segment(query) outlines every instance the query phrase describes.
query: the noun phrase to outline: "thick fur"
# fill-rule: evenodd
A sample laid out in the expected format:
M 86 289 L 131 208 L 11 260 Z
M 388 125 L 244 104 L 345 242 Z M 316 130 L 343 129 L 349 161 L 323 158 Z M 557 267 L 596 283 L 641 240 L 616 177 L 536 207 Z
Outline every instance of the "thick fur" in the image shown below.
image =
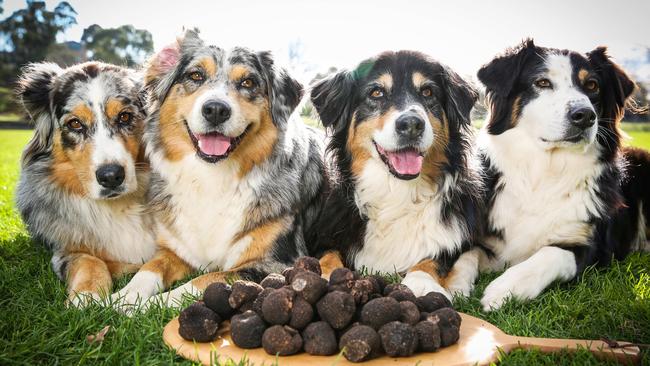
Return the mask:
M 314 84 L 311 99 L 331 137 L 328 148 L 336 175 L 318 224 L 318 235 L 312 239 L 315 254 L 338 250 L 347 266 L 389 272 L 408 273 L 403 281 L 417 293 L 425 293 L 431 290 L 446 292 L 442 287 L 456 258 L 470 247 L 479 229 L 481 183 L 478 164 L 470 150 L 470 112 L 476 99 L 476 92 L 450 69 L 417 52 L 401 51 L 396 53 L 387 52 L 363 62 L 354 71 L 343 71 Z M 406 150 L 419 151 L 424 161 L 419 174 L 400 174 L 381 150 L 398 152 Z M 397 121 L 408 115 L 426 121 L 422 136 L 406 142 L 396 132 Z M 465 292 L 469 290 L 451 289 Z
M 634 89 L 634 84 L 624 72 L 608 58 L 605 48 L 598 48 L 585 56 L 571 51 L 538 47 L 530 40 L 494 60 L 479 70 L 478 77 L 486 86 L 490 115 L 478 141 L 487 174 L 487 234 L 483 241 L 485 252 L 476 250 L 465 255 L 480 260 L 482 270 L 508 269 L 486 288 L 482 302 L 486 310 L 499 308 L 510 295 L 521 300 L 534 298 L 553 282 L 571 280 L 587 266 L 595 263 L 606 265 L 613 257 L 623 258 L 635 244 L 640 228 L 638 218 L 632 223 L 618 217 L 626 206 L 630 207 L 627 214 L 637 217 L 642 206 L 639 196 L 631 193 L 637 185 L 638 175 L 629 182 L 629 194 L 624 196 L 622 186 L 625 175 L 626 158 L 621 152 L 621 135 L 618 125 L 628 98 Z M 591 116 L 591 124 L 576 128 L 576 110 L 584 111 Z M 468 269 L 471 276 L 477 275 L 475 269 Z
M 131 71 L 116 66 L 99 63 L 87 63 L 63 69 L 53 64 L 43 63 L 30 65 L 24 69 L 16 90 L 17 96 L 35 125 L 34 135 L 24 151 L 22 159 L 22 170 L 17 190 L 17 205 L 33 238 L 43 242 L 53 251 L 52 264 L 57 275 L 68 282 L 69 300 L 75 305 L 84 305 L 88 297 L 97 298 L 111 290 L 113 277 L 131 271 L 152 257 L 155 251 L 151 218 L 144 213 L 144 195 L 149 176 L 148 165 L 142 158 L 141 145 L 144 117 L 144 110 L 138 94 L 141 86 L 140 77 Z M 123 166 L 125 176 L 120 186 L 107 188 L 99 183 L 95 173 L 108 164 Z
M 119 306 L 128 305 L 149 297 L 195 270 L 211 272 L 167 293 L 151 298 L 147 305 L 159 301 L 172 305 L 185 293 L 200 293 L 209 283 L 230 276 L 260 281 L 267 273 L 280 271 L 308 252 L 303 234 L 312 227 L 319 209 L 324 184 L 323 137 L 292 114 L 302 95 L 302 86 L 282 70 L 275 67 L 269 53 L 237 48 L 226 50 L 204 43 L 195 31 L 187 31 L 182 38 L 153 57 L 146 72 L 146 87 L 150 95 L 150 110 L 145 137 L 153 172 L 149 194 L 149 204 L 155 215 L 157 227 L 157 240 L 161 249 L 156 258 L 144 266 L 126 287 L 115 295 Z M 234 138 L 239 143 L 225 156 L 213 156 L 204 153 L 196 136 L 200 133 L 217 133 Z M 216 127 L 210 126 L 202 113 L 205 104 L 215 100 L 229 105 L 232 111 L 228 119 Z M 197 71 L 204 79 L 198 82 L 192 79 Z

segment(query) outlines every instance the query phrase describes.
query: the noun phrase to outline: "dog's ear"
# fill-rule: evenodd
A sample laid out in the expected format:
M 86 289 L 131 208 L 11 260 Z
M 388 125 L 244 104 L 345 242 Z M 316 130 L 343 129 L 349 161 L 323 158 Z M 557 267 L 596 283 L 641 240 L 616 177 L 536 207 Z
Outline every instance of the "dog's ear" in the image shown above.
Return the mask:
M 450 123 L 456 126 L 468 126 L 471 124 L 470 113 L 478 98 L 478 93 L 472 86 L 451 69 L 444 67 L 443 72 L 444 73 L 443 84 L 446 97 L 444 106 L 447 117 Z
M 34 135 L 26 147 L 23 152 L 22 161 L 23 165 L 34 160 L 39 156 L 50 151 L 52 142 L 52 134 L 55 127 L 55 123 L 51 108 L 51 94 L 53 90 L 57 76 L 61 74 L 63 70 L 57 65 L 53 63 L 36 63 L 28 65 L 24 68 L 15 88 L 15 92 L 17 99 L 24 109 L 34 126 Z
M 176 41 L 166 46 L 148 60 L 144 77 L 144 84 L 146 89 L 152 93 L 155 98 L 162 100 L 166 97 L 171 87 L 178 78 L 181 71 L 179 65 L 183 62 L 182 55 L 190 53 L 193 48 L 203 47 L 203 41 L 199 38 L 199 33 L 197 29 L 191 29 L 185 31 L 183 35 L 177 38 Z
M 587 54 L 588 60 L 600 78 L 600 111 L 601 117 L 613 121 L 622 118 L 628 99 L 634 91 L 636 87 L 634 82 L 619 65 L 615 64 L 610 58 L 605 47 L 599 47 Z
M 501 134 L 511 126 L 514 121 L 510 121 L 511 115 L 510 110 L 515 99 L 512 93 L 514 86 L 522 71 L 525 64 L 536 52 L 537 48 L 532 39 L 527 39 L 517 47 L 506 51 L 504 55 L 499 56 L 495 58 L 489 63 L 481 67 L 477 73 L 478 79 L 486 86 L 486 94 L 490 108 L 490 119 L 487 126 L 489 134 Z
M 316 82 L 312 87 L 310 97 L 323 125 L 327 128 L 331 127 L 337 130 L 346 124 L 349 117 L 353 94 L 353 90 L 355 82 L 352 73 L 348 71 L 341 71 Z
M 294 79 L 283 69 L 279 69 L 274 66 L 274 62 L 270 52 L 264 51 L 257 54 L 258 59 L 263 68 L 266 77 L 267 91 L 271 108 L 271 114 L 274 124 L 281 125 L 285 123 L 301 101 L 304 91 L 302 84 Z

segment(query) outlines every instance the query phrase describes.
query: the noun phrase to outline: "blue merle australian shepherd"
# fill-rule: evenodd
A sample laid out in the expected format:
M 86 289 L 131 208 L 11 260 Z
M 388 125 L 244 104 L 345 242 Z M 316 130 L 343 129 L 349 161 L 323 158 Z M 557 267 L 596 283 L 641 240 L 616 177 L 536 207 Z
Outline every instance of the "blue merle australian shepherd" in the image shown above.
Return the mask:
M 199 293 L 211 282 L 225 280 L 227 275 L 260 281 L 268 272 L 280 271 L 306 252 L 304 232 L 310 228 L 318 210 L 324 183 L 323 138 L 319 132 L 306 126 L 293 112 L 302 97 L 302 86 L 281 69 L 276 67 L 269 53 L 237 48 L 226 50 L 206 43 L 191 29 L 173 44 L 163 49 L 151 59 L 145 73 L 145 87 L 149 94 L 149 112 L 145 134 L 147 153 L 153 168 L 148 202 L 155 216 L 158 252 L 154 258 L 143 266 L 126 287 L 113 296 L 118 307 L 127 309 L 140 300 L 150 298 L 149 304 L 160 301 L 171 305 L 185 293 Z M 209 272 L 167 293 L 150 297 L 196 270 Z
M 16 194 L 17 205 L 32 237 L 47 244 L 53 251 L 52 265 L 57 275 L 67 282 L 69 304 L 82 307 L 91 299 L 98 299 L 112 290 L 112 278 L 127 272 L 135 272 L 139 266 L 154 255 L 156 248 L 152 230 L 152 220 L 145 210 L 145 195 L 149 173 L 148 165 L 143 157 L 142 138 L 145 112 L 139 97 L 141 85 L 140 77 L 132 71 L 117 66 L 94 62 L 90 62 L 63 69 L 51 63 L 33 64 L 26 67 L 17 87 L 17 96 L 35 125 L 34 135 L 23 153 L 21 174 Z
M 328 148 L 336 172 L 335 179 L 319 221 L 315 252 L 326 252 L 322 261 L 326 268 L 337 263 L 337 252 L 346 265 L 358 269 L 405 274 L 403 282 L 419 295 L 435 290 L 448 295 L 457 291 L 465 293 L 470 285 L 449 271 L 460 254 L 469 248 L 478 230 L 481 186 L 479 168 L 470 149 L 470 113 L 477 96 L 474 90 L 452 70 L 417 52 L 401 51 L 384 53 L 361 63 L 354 71 L 343 71 L 314 84 L 310 99 L 331 136 Z
M 622 69 L 611 61 L 604 48 L 598 48 L 585 55 L 570 51 L 539 47 L 530 40 L 488 63 L 478 73 L 479 80 L 486 86 L 490 114 L 478 142 L 487 173 L 487 235 L 482 243 L 483 250 L 477 248 L 464 255 L 466 263 L 480 263 L 481 270 L 507 270 L 486 288 L 481 302 L 485 310 L 500 308 L 506 298 L 530 299 L 535 297 L 554 281 L 568 281 L 579 275 L 586 266 L 597 263 L 605 266 L 613 257 L 622 258 L 632 250 L 647 249 L 645 218 L 648 212 L 643 200 L 648 188 L 649 155 L 642 150 L 622 149 L 619 125 L 627 101 L 636 86 Z M 476 267 L 465 266 L 464 277 L 476 277 Z

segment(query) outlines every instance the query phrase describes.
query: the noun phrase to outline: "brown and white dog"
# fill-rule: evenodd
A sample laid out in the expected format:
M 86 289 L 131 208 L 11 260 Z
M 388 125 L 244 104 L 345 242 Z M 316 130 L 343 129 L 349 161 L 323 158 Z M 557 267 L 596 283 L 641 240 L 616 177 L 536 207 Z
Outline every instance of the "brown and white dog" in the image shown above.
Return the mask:
M 340 252 L 346 265 L 359 269 L 405 274 L 403 282 L 419 296 L 435 290 L 450 296 L 450 292 L 468 293 L 471 284 L 449 272 L 457 257 L 470 247 L 479 230 L 481 182 L 479 168 L 470 148 L 471 129 L 469 115 L 477 96 L 472 87 L 450 69 L 418 52 L 402 51 L 383 53 L 362 63 L 354 70 L 340 72 L 315 84 L 310 97 L 331 137 L 328 148 L 337 172 L 337 180 L 329 194 L 318 224 L 318 232 L 311 241 L 315 244 L 314 253 Z M 324 255 L 322 262 L 330 268 L 337 263 L 336 254 Z
M 151 96 L 145 138 L 152 169 L 149 204 L 155 215 L 159 250 L 154 259 L 144 265 L 127 286 L 114 295 L 115 305 L 123 309 L 149 298 L 145 306 L 158 301 L 172 306 L 184 293 L 197 294 L 213 281 L 222 281 L 228 276 L 260 280 L 269 272 L 280 271 L 306 252 L 304 232 L 312 226 L 318 211 L 324 182 L 323 137 L 292 114 L 302 96 L 302 87 L 284 71 L 276 68 L 269 52 L 255 52 L 242 48 L 227 50 L 204 43 L 195 31 L 187 31 L 183 37 L 154 56 L 146 69 L 145 86 Z M 211 272 L 157 297 L 150 297 L 197 270 Z
M 35 125 L 34 135 L 23 152 L 21 177 L 17 189 L 17 205 L 32 237 L 43 242 L 53 251 L 52 266 L 57 275 L 68 284 L 68 300 L 75 306 L 85 305 L 89 299 L 98 299 L 112 291 L 112 278 L 127 272 L 135 272 L 139 266 L 153 256 L 156 249 L 150 217 L 144 213 L 144 195 L 148 182 L 148 165 L 143 158 L 141 143 L 145 113 L 139 97 L 141 82 L 134 72 L 117 66 L 94 62 L 90 62 L 64 69 L 49 63 L 32 64 L 25 68 L 16 90 L 18 98 Z

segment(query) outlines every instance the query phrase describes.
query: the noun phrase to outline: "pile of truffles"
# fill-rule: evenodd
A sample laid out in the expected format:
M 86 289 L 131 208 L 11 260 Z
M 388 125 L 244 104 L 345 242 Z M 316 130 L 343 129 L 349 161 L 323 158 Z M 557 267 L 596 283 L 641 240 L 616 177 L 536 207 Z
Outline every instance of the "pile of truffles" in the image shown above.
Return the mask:
M 231 286 L 224 283 L 213 283 L 205 290 L 203 299 L 184 309 L 179 316 L 180 334 L 187 341 L 208 342 L 215 339 L 221 322 L 230 318 L 231 338 L 235 345 L 247 349 L 263 347 L 267 354 L 285 356 L 304 351 L 311 355 L 333 355 L 341 350 L 348 361 L 360 362 L 385 354 L 392 357 L 406 357 L 418 352 L 431 352 L 458 342 L 461 318 L 446 297 L 436 291 L 417 298 L 406 286 L 399 284 L 388 284 L 378 275 L 362 276 L 346 268 L 338 268 L 332 272 L 329 281 L 322 278 L 318 259 L 310 257 L 302 257 L 281 274 L 272 273 L 259 283 L 247 281 L 236 281 Z

